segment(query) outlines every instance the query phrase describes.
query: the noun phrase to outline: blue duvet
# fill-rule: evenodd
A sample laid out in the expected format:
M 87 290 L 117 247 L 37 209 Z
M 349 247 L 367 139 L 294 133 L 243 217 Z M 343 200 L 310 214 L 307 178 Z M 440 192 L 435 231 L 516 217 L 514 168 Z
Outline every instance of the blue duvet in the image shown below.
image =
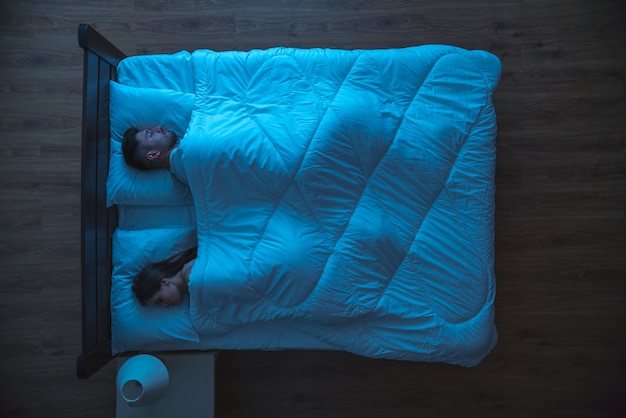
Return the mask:
M 199 251 L 190 281 L 190 316 L 199 334 L 219 335 L 244 324 L 290 319 L 300 330 L 337 348 L 368 356 L 420 361 L 441 361 L 468 366 L 477 364 L 495 346 L 497 335 L 494 324 L 494 178 L 496 121 L 491 97 L 500 77 L 500 60 L 488 53 L 435 45 L 402 49 L 359 51 L 278 48 L 245 52 L 195 51 L 191 57 L 195 87 L 195 99 L 190 124 L 181 143 L 182 163 L 196 209 Z

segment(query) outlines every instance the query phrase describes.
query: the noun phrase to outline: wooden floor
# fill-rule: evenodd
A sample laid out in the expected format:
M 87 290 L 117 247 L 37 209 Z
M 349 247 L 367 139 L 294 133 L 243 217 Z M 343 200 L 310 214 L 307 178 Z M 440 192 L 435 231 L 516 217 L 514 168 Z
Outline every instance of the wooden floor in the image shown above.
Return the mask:
M 623 0 L 494 0 L 470 1 L 348 0 L 0 0 L 0 107 L 0 214 L 0 263 L 2 294 L 0 301 L 0 417 L 111 417 L 114 413 L 114 369 L 112 363 L 87 381 L 75 378 L 75 359 L 80 350 L 80 160 L 82 53 L 77 44 L 76 29 L 79 22 L 91 23 L 128 55 L 208 48 L 217 50 L 262 48 L 280 45 L 299 47 L 379 48 L 442 43 L 494 51 L 503 61 L 503 75 L 495 100 L 499 123 L 497 169 L 496 255 L 497 283 L 496 320 L 501 340 L 482 365 L 469 369 L 446 365 L 376 361 L 342 353 L 310 352 L 222 352 L 217 363 L 217 417 L 626 417 L 626 360 L 625 135 L 626 17 Z

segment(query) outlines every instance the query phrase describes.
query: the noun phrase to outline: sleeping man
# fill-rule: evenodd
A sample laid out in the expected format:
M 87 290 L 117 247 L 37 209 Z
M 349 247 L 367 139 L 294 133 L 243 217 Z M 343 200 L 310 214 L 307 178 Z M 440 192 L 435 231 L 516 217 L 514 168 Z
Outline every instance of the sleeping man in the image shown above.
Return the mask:
M 185 184 L 188 184 L 182 164 L 181 157 L 182 153 L 178 148 L 178 139 L 176 133 L 167 129 L 162 126 L 158 125 L 150 129 L 139 130 L 137 127 L 131 127 L 124 132 L 122 143 L 122 150 L 124 158 L 127 164 L 132 167 L 141 170 L 145 170 L 159 168 L 165 168 L 170 170 L 177 180 Z

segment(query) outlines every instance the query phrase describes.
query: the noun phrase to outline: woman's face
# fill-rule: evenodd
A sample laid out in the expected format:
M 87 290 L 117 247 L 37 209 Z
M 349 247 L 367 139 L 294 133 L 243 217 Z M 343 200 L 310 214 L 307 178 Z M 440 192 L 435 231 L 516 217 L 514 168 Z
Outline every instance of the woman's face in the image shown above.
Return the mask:
M 182 303 L 182 294 L 181 290 L 177 284 L 173 280 L 166 278 L 162 279 L 160 288 L 147 302 L 147 306 L 154 306 L 169 307 L 179 305 Z

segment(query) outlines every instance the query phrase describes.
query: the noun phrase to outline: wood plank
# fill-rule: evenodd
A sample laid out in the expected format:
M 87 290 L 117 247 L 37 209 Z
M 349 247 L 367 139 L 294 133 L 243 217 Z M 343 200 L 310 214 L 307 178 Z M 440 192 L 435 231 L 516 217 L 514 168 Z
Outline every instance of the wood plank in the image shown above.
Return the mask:
M 273 13 L 269 15 L 260 15 L 243 13 L 235 15 L 235 40 L 240 46 L 242 38 L 247 42 L 254 39 L 253 48 L 265 48 L 273 46 L 288 46 L 306 48 L 322 47 L 327 48 L 371 49 L 380 48 L 395 48 L 418 45 L 424 43 L 424 14 L 419 12 L 395 11 L 391 13 L 379 14 L 333 12 L 311 13 L 295 21 L 291 20 L 292 14 Z M 356 32 L 361 34 L 356 38 L 349 35 Z

